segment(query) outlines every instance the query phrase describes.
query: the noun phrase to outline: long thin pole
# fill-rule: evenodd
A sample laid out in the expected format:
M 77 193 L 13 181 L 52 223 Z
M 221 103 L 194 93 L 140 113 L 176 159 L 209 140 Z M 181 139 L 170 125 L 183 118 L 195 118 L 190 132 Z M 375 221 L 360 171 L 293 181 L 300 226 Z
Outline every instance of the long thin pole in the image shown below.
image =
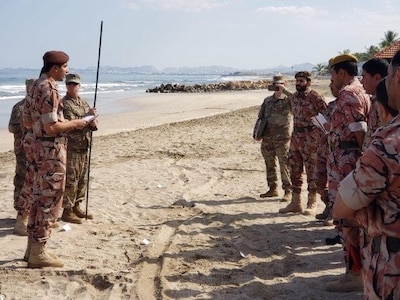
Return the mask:
M 89 149 L 88 156 L 88 162 L 87 183 L 86 200 L 85 219 L 87 220 L 89 201 L 89 196 L 90 170 L 91 162 L 92 142 L 93 133 L 91 130 L 90 133 Z M 103 25 L 103 21 L 101 21 L 100 30 L 99 46 L 98 51 L 98 59 L 97 64 L 96 79 L 93 108 L 94 107 L 96 107 L 97 94 L 98 84 L 99 73 L 100 63 L 101 52 L 102 38 Z

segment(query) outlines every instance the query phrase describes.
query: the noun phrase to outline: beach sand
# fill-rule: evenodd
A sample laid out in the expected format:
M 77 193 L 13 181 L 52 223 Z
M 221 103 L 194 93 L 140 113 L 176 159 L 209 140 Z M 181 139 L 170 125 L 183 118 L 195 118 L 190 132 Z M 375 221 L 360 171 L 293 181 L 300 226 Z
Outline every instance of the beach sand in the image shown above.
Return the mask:
M 325 285 L 345 272 L 340 245 L 326 246 L 323 239 L 335 235 L 333 228 L 323 226 L 311 217 L 295 214 L 282 215 L 276 212 L 287 204 L 279 202 L 279 198 L 261 199 L 258 195 L 266 190 L 265 167 L 260 151 L 260 143 L 252 140 L 252 131 L 259 107 L 268 91 L 248 91 L 230 93 L 149 95 L 140 100 L 126 100 L 126 106 L 135 101 L 135 111 L 110 115 L 100 113 L 99 126 L 93 141 L 90 177 L 89 210 L 96 217 L 79 225 L 71 224 L 71 231 L 54 230 L 47 246 L 64 260 L 65 267 L 58 269 L 28 269 L 22 259 L 28 239 L 12 234 L 16 214 L 12 206 L 14 159 L 11 149 L 13 142 L 5 143 L 6 138 L 0 133 L 4 151 L 0 152 L 0 186 L 2 197 L 0 208 L 0 293 L 8 299 L 363 299 L 360 293 L 339 294 L 325 292 Z M 320 90 L 328 97 L 327 82 L 321 82 Z M 322 211 L 324 205 L 319 201 L 317 210 Z M 302 198 L 305 205 L 306 192 Z

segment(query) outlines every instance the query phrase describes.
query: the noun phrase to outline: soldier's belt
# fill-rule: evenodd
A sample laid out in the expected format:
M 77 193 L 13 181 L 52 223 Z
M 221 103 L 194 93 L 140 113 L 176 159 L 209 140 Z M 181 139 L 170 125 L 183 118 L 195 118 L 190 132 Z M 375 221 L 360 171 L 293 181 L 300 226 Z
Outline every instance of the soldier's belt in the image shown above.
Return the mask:
M 398 238 L 387 236 L 386 239 L 386 243 L 387 251 L 390 253 L 394 253 L 400 251 L 400 239 Z M 372 239 L 372 252 L 375 254 L 380 252 L 381 248 L 381 242 L 382 236 L 377 236 Z
M 307 126 L 305 127 L 294 127 L 293 130 L 295 133 L 302 133 L 306 132 L 311 131 L 314 129 L 314 126 Z
M 340 149 L 345 150 L 351 148 L 357 148 L 359 149 L 360 147 L 358 143 L 359 142 L 352 140 L 354 141 L 340 141 L 339 143 L 339 147 Z
M 66 144 L 67 142 L 67 138 L 65 137 L 36 137 L 36 140 L 43 141 L 47 141 L 57 143 L 61 143 Z

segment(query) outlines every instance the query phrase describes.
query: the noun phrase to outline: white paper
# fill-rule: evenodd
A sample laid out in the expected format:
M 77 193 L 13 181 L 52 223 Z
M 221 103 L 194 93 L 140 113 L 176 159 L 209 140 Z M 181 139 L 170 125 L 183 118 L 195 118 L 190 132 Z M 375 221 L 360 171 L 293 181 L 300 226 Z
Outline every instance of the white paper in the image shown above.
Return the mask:
M 311 118 L 312 123 L 320 129 L 325 133 L 327 133 L 327 132 L 324 126 L 327 122 L 326 118 L 320 113 L 319 114 Z
M 95 119 L 95 117 L 96 119 L 98 115 L 87 115 L 89 116 L 85 116 L 83 119 L 88 122 L 89 122 Z
M 63 231 L 67 231 L 71 230 L 71 226 L 67 223 L 68 224 L 63 225 L 63 227 L 61 227 L 65 230 Z

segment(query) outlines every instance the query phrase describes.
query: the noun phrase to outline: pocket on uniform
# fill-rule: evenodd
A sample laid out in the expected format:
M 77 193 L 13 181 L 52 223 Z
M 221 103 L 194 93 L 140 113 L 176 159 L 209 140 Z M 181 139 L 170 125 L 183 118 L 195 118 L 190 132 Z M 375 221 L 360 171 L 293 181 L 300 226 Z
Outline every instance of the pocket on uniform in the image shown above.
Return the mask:
M 62 193 L 65 187 L 65 174 L 63 173 L 57 172 L 55 173 L 46 175 L 44 178 L 45 180 L 46 187 L 43 187 L 43 195 L 46 196 L 53 196 L 57 195 L 61 190 Z

